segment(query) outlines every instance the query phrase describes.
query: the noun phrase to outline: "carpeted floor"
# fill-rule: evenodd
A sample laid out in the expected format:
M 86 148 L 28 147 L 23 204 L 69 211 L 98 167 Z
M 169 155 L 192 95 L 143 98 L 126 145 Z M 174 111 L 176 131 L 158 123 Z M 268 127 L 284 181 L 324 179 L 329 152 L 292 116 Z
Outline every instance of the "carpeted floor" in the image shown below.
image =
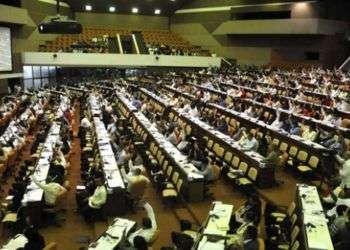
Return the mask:
M 58 243 L 58 250 L 73 250 L 80 249 L 89 245 L 83 242 L 87 239 L 95 240 L 102 232 L 104 232 L 113 218 L 109 218 L 107 222 L 99 222 L 92 224 L 87 224 L 80 215 L 75 212 L 76 208 L 75 195 L 75 186 L 79 183 L 80 177 L 80 144 L 79 139 L 74 138 L 72 144 L 72 149 L 69 161 L 71 165 L 70 171 L 67 177 L 70 182 L 71 188 L 66 197 L 62 202 L 62 206 L 68 210 L 64 213 L 65 221 L 60 227 L 51 226 L 47 228 L 40 229 L 47 243 L 54 241 Z M 167 246 L 171 245 L 171 240 L 170 236 L 171 232 L 179 230 L 179 219 L 187 219 L 193 222 L 197 221 L 202 222 L 206 217 L 210 208 L 212 200 L 207 200 L 200 202 L 187 204 L 187 206 L 180 204 L 171 209 L 163 205 L 160 196 L 151 185 L 146 191 L 146 199 L 152 206 L 155 211 L 158 226 L 160 230 L 161 234 L 154 244 L 152 249 L 159 249 L 163 246 Z M 292 176 L 281 171 L 277 172 L 278 179 L 284 180 L 284 184 L 278 187 L 259 191 L 262 197 L 272 201 L 277 204 L 287 206 L 294 199 L 295 185 L 296 181 Z M 215 184 L 211 185 L 210 190 L 213 194 L 215 200 L 217 200 L 232 204 L 236 207 L 240 206 L 245 200 L 245 197 L 238 191 L 220 179 Z M 140 222 L 145 215 L 145 211 L 139 211 L 135 214 L 128 214 L 123 216 Z M 77 105 L 75 111 L 75 116 L 74 131 L 77 132 L 79 125 L 79 105 Z M 0 246 L 4 243 L 7 239 L 1 238 Z

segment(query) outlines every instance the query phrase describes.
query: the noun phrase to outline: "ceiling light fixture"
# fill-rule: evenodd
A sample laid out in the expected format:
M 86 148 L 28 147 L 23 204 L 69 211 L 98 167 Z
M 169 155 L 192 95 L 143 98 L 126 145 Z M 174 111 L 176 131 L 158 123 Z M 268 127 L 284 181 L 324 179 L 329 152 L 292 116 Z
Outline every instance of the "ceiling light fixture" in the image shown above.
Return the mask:
M 160 9 L 155 9 L 154 14 L 158 15 L 162 12 L 161 11 Z
M 92 10 L 92 6 L 88 4 L 89 5 L 85 5 L 85 10 L 87 11 L 91 11 Z
M 138 8 L 134 7 L 133 9 L 132 7 L 132 13 L 138 13 L 139 12 Z

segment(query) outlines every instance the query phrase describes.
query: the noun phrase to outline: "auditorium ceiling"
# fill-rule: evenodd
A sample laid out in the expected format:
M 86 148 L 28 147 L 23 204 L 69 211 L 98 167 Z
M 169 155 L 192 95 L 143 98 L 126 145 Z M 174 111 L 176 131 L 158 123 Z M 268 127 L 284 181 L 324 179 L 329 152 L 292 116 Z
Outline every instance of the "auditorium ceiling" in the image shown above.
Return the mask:
M 133 8 L 138 8 L 138 14 L 145 15 L 155 15 L 155 10 L 158 9 L 160 10 L 160 15 L 171 15 L 175 11 L 180 8 L 186 3 L 187 3 L 193 0 L 174 0 L 176 1 L 168 0 L 65 0 L 72 8 L 75 12 L 81 12 L 86 11 L 85 8 L 86 5 L 91 5 L 92 9 L 92 12 L 100 12 L 110 13 L 110 6 L 115 7 L 115 12 L 113 13 L 131 14 Z

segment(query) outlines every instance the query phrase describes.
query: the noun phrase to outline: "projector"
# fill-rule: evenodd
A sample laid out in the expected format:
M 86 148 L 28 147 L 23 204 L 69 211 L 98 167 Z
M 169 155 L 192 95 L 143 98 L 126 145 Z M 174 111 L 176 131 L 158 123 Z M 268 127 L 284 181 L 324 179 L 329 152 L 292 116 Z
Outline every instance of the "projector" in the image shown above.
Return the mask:
M 74 20 L 68 20 L 63 18 L 63 17 L 58 16 L 54 18 L 51 18 L 48 22 L 44 22 L 38 25 L 38 27 L 39 33 L 48 34 L 80 34 L 82 31 L 82 25 L 76 21 Z

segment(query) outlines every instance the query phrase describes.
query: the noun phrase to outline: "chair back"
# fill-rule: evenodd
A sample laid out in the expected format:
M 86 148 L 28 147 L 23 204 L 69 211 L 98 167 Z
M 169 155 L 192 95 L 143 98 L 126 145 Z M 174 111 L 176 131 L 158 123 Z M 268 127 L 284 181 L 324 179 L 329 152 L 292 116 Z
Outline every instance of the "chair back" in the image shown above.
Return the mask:
M 308 153 L 305 151 L 302 150 L 298 152 L 297 159 L 300 161 L 305 162 L 308 156 Z
M 298 250 L 300 246 L 300 244 L 298 240 L 296 240 L 293 245 L 292 244 L 291 250 Z
M 179 177 L 179 173 L 176 171 L 174 171 L 174 173 L 172 177 L 172 181 L 175 185 L 176 184 Z
M 310 167 L 315 169 L 316 168 L 317 168 L 319 162 L 319 158 L 318 157 L 313 155 L 313 156 L 310 157 L 309 161 L 309 165 Z
M 297 147 L 293 146 L 291 147 L 290 147 L 289 151 L 289 155 L 293 157 L 295 157 L 297 155 L 298 149 Z
M 292 245 L 293 245 L 299 234 L 300 230 L 299 226 L 295 226 L 292 231 L 291 236 L 291 241 L 290 241 Z
M 224 158 L 225 162 L 230 163 L 232 160 L 233 154 L 231 153 L 233 152 L 227 151 L 225 154 Z
M 255 181 L 256 181 L 258 173 L 258 170 L 256 168 L 252 167 L 251 167 L 248 172 L 248 176 L 250 180 Z
M 288 148 L 288 144 L 284 142 L 281 143 L 279 148 L 281 152 L 286 152 Z
M 241 162 L 239 166 L 239 170 L 240 170 L 245 174 L 247 171 L 248 167 L 247 163 L 243 162 Z
M 166 160 L 164 160 L 162 165 L 163 171 L 165 171 L 168 165 L 168 161 Z
M 209 139 L 207 143 L 207 148 L 210 149 L 211 149 L 214 143 L 213 140 Z
M 291 203 L 288 207 L 287 212 L 288 216 L 292 216 L 292 215 L 294 212 L 296 207 L 296 203 L 294 201 L 292 202 Z
M 179 178 L 177 183 L 176 184 L 176 189 L 180 195 L 181 191 L 180 193 L 183 184 L 183 180 L 180 178 Z
M 278 146 L 280 141 L 278 140 L 280 139 L 274 138 L 272 142 L 272 144 L 273 144 L 277 146 Z
M 169 166 L 167 170 L 167 175 L 169 178 L 172 172 L 173 168 L 172 166 Z
M 235 156 L 234 156 L 232 161 L 232 165 L 234 168 L 238 168 L 240 161 L 239 157 Z
M 192 131 L 192 129 L 190 125 L 187 125 L 185 129 L 186 133 L 186 135 L 190 135 Z

